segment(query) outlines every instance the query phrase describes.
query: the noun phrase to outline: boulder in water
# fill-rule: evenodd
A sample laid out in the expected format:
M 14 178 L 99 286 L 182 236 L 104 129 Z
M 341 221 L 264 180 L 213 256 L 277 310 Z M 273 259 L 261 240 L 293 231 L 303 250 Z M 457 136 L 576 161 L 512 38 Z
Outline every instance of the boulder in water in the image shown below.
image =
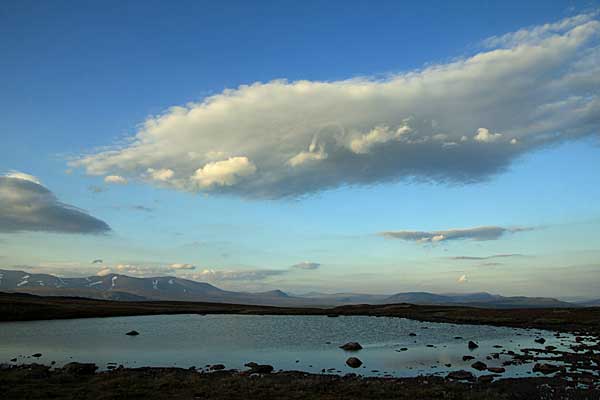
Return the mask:
M 480 371 L 486 370 L 487 369 L 487 365 L 479 360 L 471 365 L 471 367 Z
M 348 351 L 357 351 L 363 348 L 358 342 L 349 342 L 341 346 L 338 346 L 342 349 Z
M 477 348 L 479 347 L 475 342 L 471 341 L 469 341 L 468 344 L 468 348 L 472 350 Z
M 127 332 L 126 335 L 131 336 L 135 336 L 139 335 L 139 332 L 138 332 L 134 330 Z

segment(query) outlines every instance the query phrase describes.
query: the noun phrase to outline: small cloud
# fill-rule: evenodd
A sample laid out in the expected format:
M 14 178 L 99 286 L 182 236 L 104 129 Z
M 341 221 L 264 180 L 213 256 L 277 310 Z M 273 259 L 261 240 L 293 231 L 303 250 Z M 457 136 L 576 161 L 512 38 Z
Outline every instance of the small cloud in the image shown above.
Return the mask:
M 152 212 L 153 210 L 153 208 L 148 207 L 141 205 L 134 205 L 130 207 L 132 209 L 138 211 L 148 212 Z
M 89 191 L 95 194 L 101 193 L 107 191 L 107 188 L 101 186 L 93 185 L 92 185 L 88 187 L 88 189 Z
M 104 182 L 110 184 L 115 184 L 124 185 L 128 183 L 127 179 L 121 176 L 117 175 L 109 175 L 104 178 Z
M 499 133 L 491 133 L 488 129 L 484 128 L 479 128 L 477 131 L 476 135 L 473 137 L 475 141 L 486 143 L 489 143 L 494 142 L 500 139 L 503 135 Z
M 103 262 L 103 260 L 101 259 L 96 259 L 92 261 L 92 264 L 102 264 Z
M 476 241 L 497 240 L 505 234 L 532 230 L 533 228 L 522 227 L 516 228 L 507 228 L 496 226 L 485 226 L 481 227 L 458 229 L 451 229 L 439 231 L 386 231 L 378 234 L 386 238 L 405 240 L 420 243 L 435 243 L 445 241 L 467 239 Z
M 174 263 L 169 266 L 169 269 L 174 270 L 192 270 L 196 269 L 196 266 L 192 265 L 193 264 Z
M 175 172 L 171 169 L 158 169 L 148 168 L 147 171 L 152 180 L 159 181 L 167 181 L 173 177 Z
M 294 265 L 292 265 L 292 268 L 304 270 L 314 270 L 318 269 L 321 265 L 320 263 L 305 261 Z

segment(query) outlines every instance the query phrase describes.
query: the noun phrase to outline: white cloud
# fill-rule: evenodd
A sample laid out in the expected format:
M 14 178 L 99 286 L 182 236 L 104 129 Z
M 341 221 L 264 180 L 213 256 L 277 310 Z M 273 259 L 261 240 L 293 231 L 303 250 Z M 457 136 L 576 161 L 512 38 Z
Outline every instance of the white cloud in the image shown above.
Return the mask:
M 354 153 L 361 154 L 366 154 L 376 145 L 385 143 L 394 140 L 398 141 L 412 131 L 408 125 L 400 125 L 397 129 L 393 130 L 386 126 L 380 126 L 376 127 L 369 132 L 359 136 L 358 138 L 354 139 L 350 142 L 350 148 Z
M 508 233 L 514 233 L 533 230 L 533 228 L 524 227 L 512 228 L 507 228 L 496 226 L 483 226 L 470 228 L 452 229 L 437 231 L 388 231 L 379 233 L 380 236 L 392 239 L 398 239 L 417 242 L 418 243 L 435 243 L 445 241 L 466 239 L 479 241 L 492 240 L 496 240 Z
M 489 143 L 494 142 L 501 139 L 503 135 L 499 133 L 491 133 L 488 129 L 484 128 L 479 128 L 476 134 L 473 139 L 479 142 Z
M 114 175 L 184 191 L 226 193 L 255 198 L 275 198 L 301 195 L 340 186 L 361 185 L 415 178 L 444 183 L 469 183 L 485 179 L 506 169 L 517 157 L 546 145 L 594 134 L 600 132 L 600 49 L 599 42 L 600 24 L 595 15 L 582 15 L 554 23 L 525 29 L 486 41 L 487 48 L 472 56 L 383 79 L 360 78 L 337 81 L 275 81 L 246 85 L 206 98 L 203 102 L 169 109 L 165 114 L 148 118 L 128 144 L 86 155 L 71 163 L 92 175 Z M 161 170 L 165 165 L 174 173 L 166 180 L 157 180 L 147 174 L 148 169 Z
M 153 180 L 160 181 L 167 181 L 173 177 L 174 173 L 175 172 L 171 169 L 160 169 L 148 168 L 147 171 Z
M 29 181 L 35 183 L 39 185 L 42 185 L 41 181 L 36 177 L 32 175 L 25 173 L 13 170 L 12 170 L 7 173 L 4 176 L 8 178 L 12 178 L 24 180 Z
M 175 263 L 169 266 L 170 269 L 175 270 L 193 270 L 196 268 L 195 266 L 191 264 Z
M 125 178 L 121 176 L 117 175 L 109 175 L 105 177 L 104 180 L 105 183 L 116 184 L 124 185 L 128 183 L 128 180 Z
M 219 186 L 232 186 L 242 178 L 253 174 L 257 171 L 255 165 L 246 157 L 233 157 L 222 161 L 211 162 L 196 170 L 191 179 L 195 182 L 202 188 L 207 188 L 214 185 Z

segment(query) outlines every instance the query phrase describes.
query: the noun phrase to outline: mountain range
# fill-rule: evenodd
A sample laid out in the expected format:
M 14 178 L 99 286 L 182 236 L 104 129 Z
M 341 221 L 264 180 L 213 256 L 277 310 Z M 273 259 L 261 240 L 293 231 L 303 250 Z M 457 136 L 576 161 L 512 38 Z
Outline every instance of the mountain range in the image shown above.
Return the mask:
M 117 274 L 108 274 L 104 276 L 92 276 L 80 278 L 64 278 L 46 274 L 37 274 L 20 271 L 0 269 L 0 291 L 28 293 L 46 296 L 62 296 L 129 301 L 155 300 L 213 302 L 222 303 L 300 307 L 304 306 L 319 307 L 355 304 L 384 304 L 405 303 L 429 305 L 463 305 L 490 308 L 503 308 L 576 307 L 580 305 L 551 298 L 535 297 L 508 297 L 486 293 L 452 294 L 436 294 L 425 292 L 407 292 L 391 295 L 381 295 L 350 293 L 327 294 L 314 292 L 301 295 L 291 295 L 279 290 L 253 293 L 223 290 L 208 283 L 189 280 L 170 276 L 141 278 Z M 600 304 L 600 300 L 581 305 L 592 306 Z

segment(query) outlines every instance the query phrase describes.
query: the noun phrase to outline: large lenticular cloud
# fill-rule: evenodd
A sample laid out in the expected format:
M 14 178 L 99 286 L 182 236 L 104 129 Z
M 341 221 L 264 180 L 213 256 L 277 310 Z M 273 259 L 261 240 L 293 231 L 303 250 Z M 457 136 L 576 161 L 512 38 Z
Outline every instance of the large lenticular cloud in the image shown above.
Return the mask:
M 184 191 L 231 194 L 251 198 L 276 198 L 301 195 L 347 185 L 362 185 L 406 179 L 416 179 L 436 182 L 469 183 L 485 179 L 505 169 L 516 157 L 545 145 L 596 134 L 600 131 L 600 53 L 599 40 L 600 24 L 595 14 L 587 14 L 485 40 L 485 50 L 469 58 L 379 80 L 364 78 L 328 82 L 310 81 L 254 83 L 207 98 L 201 103 L 172 108 L 163 115 L 149 118 L 127 145 L 82 156 L 71 163 L 92 175 L 115 176 Z

